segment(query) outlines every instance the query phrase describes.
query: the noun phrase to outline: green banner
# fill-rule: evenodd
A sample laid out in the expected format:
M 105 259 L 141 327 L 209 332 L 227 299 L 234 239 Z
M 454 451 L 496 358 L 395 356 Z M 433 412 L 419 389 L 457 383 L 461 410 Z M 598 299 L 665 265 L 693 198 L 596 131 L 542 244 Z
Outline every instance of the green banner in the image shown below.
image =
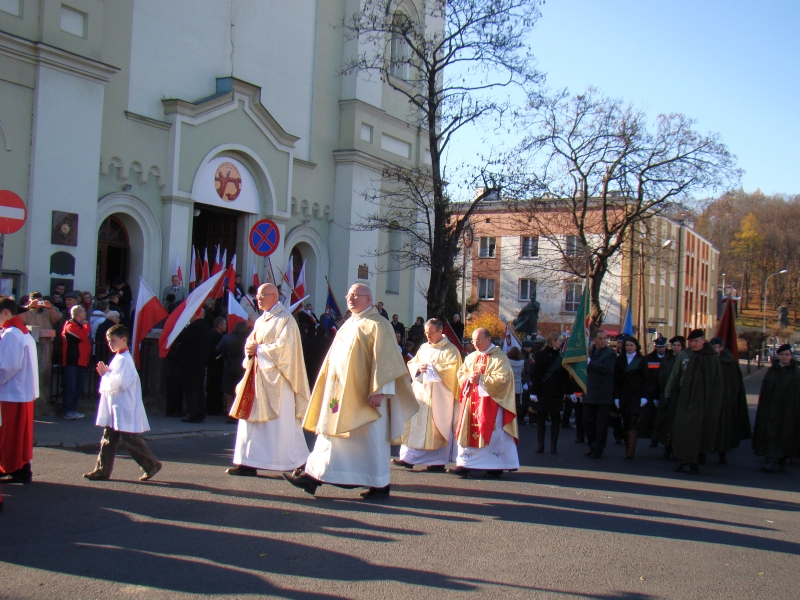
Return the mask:
M 590 295 L 589 280 L 587 279 L 572 329 L 563 354 L 562 364 L 570 373 L 585 393 L 587 388 L 587 373 L 588 343 L 586 330 L 590 309 Z

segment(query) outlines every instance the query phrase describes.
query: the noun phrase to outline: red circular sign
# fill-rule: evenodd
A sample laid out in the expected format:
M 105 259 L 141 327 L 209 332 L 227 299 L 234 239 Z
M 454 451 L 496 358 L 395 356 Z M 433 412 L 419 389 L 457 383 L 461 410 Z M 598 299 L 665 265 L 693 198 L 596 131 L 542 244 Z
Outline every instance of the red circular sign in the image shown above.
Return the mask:
M 14 233 L 20 230 L 25 223 L 27 214 L 26 207 L 22 199 L 14 193 L 8 190 L 0 190 L 0 234 L 7 234 Z
M 271 255 L 278 246 L 280 239 L 280 233 L 277 225 L 272 220 L 264 219 L 257 222 L 251 229 L 249 237 L 249 243 L 251 248 L 257 255 L 265 257 Z

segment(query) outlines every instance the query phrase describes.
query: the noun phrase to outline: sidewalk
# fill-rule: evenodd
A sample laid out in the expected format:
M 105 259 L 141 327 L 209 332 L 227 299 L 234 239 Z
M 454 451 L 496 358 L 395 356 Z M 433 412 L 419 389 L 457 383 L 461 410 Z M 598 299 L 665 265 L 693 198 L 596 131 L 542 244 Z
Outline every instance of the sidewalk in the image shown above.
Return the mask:
M 45 447 L 61 447 L 69 449 L 77 449 L 81 447 L 98 443 L 102 433 L 102 428 L 95 425 L 95 415 L 88 414 L 81 420 L 66 420 L 60 417 L 37 417 L 34 421 L 34 446 Z M 176 418 L 159 415 L 147 415 L 151 430 L 142 435 L 147 440 L 227 435 L 235 435 L 238 425 L 225 423 L 225 416 L 208 416 L 203 423 L 185 423 Z

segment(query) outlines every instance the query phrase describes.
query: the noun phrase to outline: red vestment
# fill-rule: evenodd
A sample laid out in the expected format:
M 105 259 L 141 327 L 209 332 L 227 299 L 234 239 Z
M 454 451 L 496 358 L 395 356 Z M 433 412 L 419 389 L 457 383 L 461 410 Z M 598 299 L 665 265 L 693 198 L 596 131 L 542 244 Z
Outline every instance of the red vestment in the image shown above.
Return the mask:
M 461 404 L 462 416 L 459 420 L 459 426 L 456 432 L 456 439 L 459 439 L 462 428 L 464 411 L 469 411 L 468 428 L 468 447 L 480 448 L 489 444 L 494 430 L 498 410 L 503 410 L 503 426 L 514 420 L 516 415 L 500 407 L 498 403 L 489 396 L 480 396 L 478 384 L 473 384 L 467 379 L 462 387 L 460 400 Z M 474 372 L 483 373 L 488 359 L 488 355 L 482 354 L 475 360 Z M 479 443 L 482 437 L 485 444 Z

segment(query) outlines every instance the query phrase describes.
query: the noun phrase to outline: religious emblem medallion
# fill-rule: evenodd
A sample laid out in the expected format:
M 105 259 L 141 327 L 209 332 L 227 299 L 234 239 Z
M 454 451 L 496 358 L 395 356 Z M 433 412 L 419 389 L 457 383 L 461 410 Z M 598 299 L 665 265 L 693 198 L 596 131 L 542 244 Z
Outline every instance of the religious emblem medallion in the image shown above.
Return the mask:
M 218 195 L 221 199 L 227 202 L 232 202 L 236 200 L 241 193 L 242 185 L 242 180 L 241 175 L 237 167 L 233 164 L 229 162 L 224 162 L 217 168 L 215 176 L 215 188 Z
M 78 214 L 59 211 L 52 211 L 51 244 L 71 246 L 77 246 L 78 240 Z

